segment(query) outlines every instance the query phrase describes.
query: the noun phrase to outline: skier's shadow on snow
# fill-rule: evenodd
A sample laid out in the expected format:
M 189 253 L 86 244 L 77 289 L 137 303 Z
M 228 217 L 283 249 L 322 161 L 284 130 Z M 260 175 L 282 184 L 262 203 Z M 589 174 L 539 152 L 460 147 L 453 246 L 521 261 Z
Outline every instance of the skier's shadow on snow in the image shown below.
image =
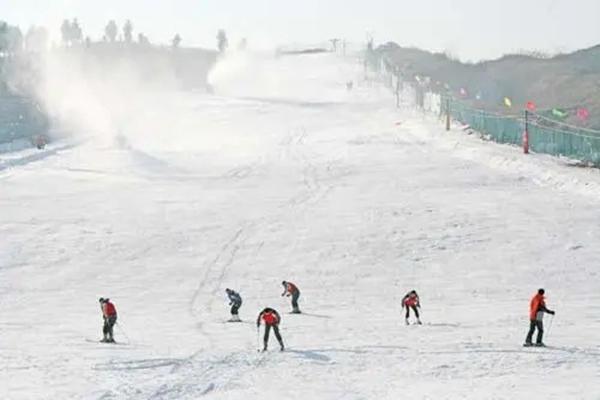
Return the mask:
M 110 371 L 150 369 L 175 366 L 184 362 L 180 359 L 172 358 L 158 358 L 156 359 L 151 359 L 135 360 L 112 362 L 96 364 L 91 368 L 94 370 L 105 370 Z
M 460 327 L 460 324 L 456 323 L 425 323 L 425 326 L 438 327 L 445 327 L 456 328 Z
M 306 313 L 305 312 L 296 315 L 301 315 L 309 317 L 319 318 L 324 319 L 332 319 L 333 317 L 329 315 L 318 314 L 310 313 Z
M 372 345 L 370 346 L 363 346 L 347 349 L 338 349 L 332 348 L 328 349 L 308 350 L 286 350 L 287 353 L 295 354 L 304 358 L 322 363 L 329 363 L 333 362 L 332 358 L 323 353 L 341 353 L 364 354 L 369 354 L 381 352 L 381 350 L 385 350 L 389 351 L 396 350 L 406 350 L 408 347 L 400 346 Z
M 329 363 L 331 362 L 331 358 L 323 354 L 318 351 L 310 350 L 286 350 L 286 353 L 289 353 L 297 355 L 310 360 L 319 362 L 324 363 Z

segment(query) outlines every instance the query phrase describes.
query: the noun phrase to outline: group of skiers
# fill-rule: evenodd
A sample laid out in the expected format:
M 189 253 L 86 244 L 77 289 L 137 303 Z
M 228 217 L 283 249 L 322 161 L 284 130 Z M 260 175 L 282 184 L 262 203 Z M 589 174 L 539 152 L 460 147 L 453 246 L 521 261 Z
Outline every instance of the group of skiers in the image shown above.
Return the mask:
M 542 340 L 544 331 L 543 324 L 543 317 L 545 313 L 554 315 L 555 311 L 548 309 L 545 302 L 545 289 L 539 289 L 530 302 L 530 311 L 529 315 L 530 325 L 524 346 L 545 346 Z M 263 341 L 263 351 L 267 351 L 270 332 L 272 329 L 282 352 L 285 348 L 279 328 L 281 316 L 274 308 L 266 307 L 259 314 L 256 321 L 257 330 L 263 322 L 265 326 Z M 99 300 L 104 321 L 103 328 L 103 338 L 100 342 L 115 343 L 113 329 L 117 319 L 116 306 L 107 298 L 100 298 Z M 402 309 L 406 308 L 405 317 L 405 324 L 409 325 L 410 310 L 412 310 L 416 318 L 416 323 L 421 325 L 419 310 L 421 305 L 419 296 L 415 290 L 411 290 L 401 299 Z M 231 319 L 227 322 L 241 322 L 239 311 L 242 305 L 242 298 L 239 293 L 227 287 L 226 291 L 229 301 Z M 284 290 L 281 296 L 291 297 L 292 313 L 297 314 L 301 313 L 298 302 L 300 295 L 300 291 L 296 285 L 287 281 L 282 281 Z M 531 341 L 537 328 L 537 335 L 535 344 Z
M 256 323 L 258 329 L 263 321 L 265 325 L 265 329 L 263 341 L 263 351 L 267 351 L 270 331 L 273 331 L 280 345 L 281 352 L 285 347 L 279 329 L 279 325 L 281 318 L 278 312 L 274 308 L 267 307 L 259 313 Z M 290 282 L 282 281 L 284 290 L 281 296 L 291 297 L 292 310 L 291 313 L 297 314 L 301 313 L 298 302 L 300 296 L 300 292 L 297 286 Z M 242 299 L 239 293 L 227 287 L 226 292 L 229 299 L 231 308 L 231 318 L 228 322 L 241 322 L 239 315 L 239 310 L 242 304 Z
M 529 330 L 524 345 L 526 347 L 533 346 L 544 347 L 543 338 L 544 329 L 543 324 L 543 318 L 545 314 L 555 315 L 555 311 L 548 309 L 545 302 L 545 290 L 541 287 L 530 301 L 530 311 L 529 315 L 530 325 Z M 412 309 L 415 315 L 418 325 L 422 324 L 419 314 L 419 310 L 421 306 L 419 297 L 415 290 L 412 290 L 403 297 L 402 302 L 402 307 L 406 308 L 405 321 L 408 326 L 409 324 L 409 320 L 410 310 Z M 535 344 L 531 341 L 537 328 L 537 335 Z
M 257 329 L 260 328 L 261 323 L 265 323 L 264 342 L 263 351 L 267 350 L 270 331 L 273 331 L 280 345 L 281 351 L 284 351 L 285 347 L 279 329 L 279 324 L 281 320 L 280 314 L 273 308 L 267 307 L 260 312 L 256 321 Z M 103 338 L 100 342 L 111 343 L 115 343 L 113 330 L 117 320 L 117 313 L 115 305 L 107 298 L 100 297 L 99 301 L 104 323 L 103 324 Z M 231 319 L 227 322 L 241 322 L 239 315 L 239 310 L 242 305 L 242 298 L 239 293 L 227 287 L 226 291 L 229 301 Z M 284 290 L 281 296 L 291 297 L 292 310 L 291 313 L 297 314 L 301 313 L 298 302 L 300 296 L 300 292 L 297 286 L 293 282 L 282 281 Z

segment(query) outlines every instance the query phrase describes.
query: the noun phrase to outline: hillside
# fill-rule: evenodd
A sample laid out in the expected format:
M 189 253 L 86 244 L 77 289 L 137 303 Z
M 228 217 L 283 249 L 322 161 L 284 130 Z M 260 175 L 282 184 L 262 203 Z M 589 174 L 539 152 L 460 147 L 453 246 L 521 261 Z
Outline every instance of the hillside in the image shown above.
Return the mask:
M 443 54 L 438 54 L 411 48 L 403 48 L 392 42 L 379 47 L 376 51 L 402 70 L 409 78 L 414 75 L 431 76 L 432 80 L 449 84 L 454 94 L 458 95 L 459 88 L 465 88 L 468 94 L 466 100 L 478 107 L 496 111 L 514 113 L 522 110 L 528 101 L 533 101 L 541 109 L 586 107 L 591 112 L 587 127 L 600 128 L 600 46 L 547 58 L 525 55 L 508 55 L 496 60 L 474 63 L 462 63 Z M 513 102 L 514 110 L 507 110 L 503 105 L 503 97 L 509 97 Z M 573 116 L 569 122 L 580 124 Z

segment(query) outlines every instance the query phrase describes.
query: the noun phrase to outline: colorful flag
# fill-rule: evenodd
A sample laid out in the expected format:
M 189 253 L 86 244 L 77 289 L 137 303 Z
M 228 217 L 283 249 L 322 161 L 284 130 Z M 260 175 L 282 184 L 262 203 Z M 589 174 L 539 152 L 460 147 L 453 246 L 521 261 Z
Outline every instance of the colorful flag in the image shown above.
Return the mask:
M 535 103 L 531 101 L 528 101 L 526 105 L 526 109 L 531 112 L 535 112 L 537 108 Z
M 511 108 L 512 108 L 512 102 L 510 98 L 506 97 L 504 99 L 504 103 L 506 107 Z
M 552 109 L 552 115 L 555 117 L 559 119 L 563 119 L 567 118 L 568 114 L 569 113 L 565 111 L 557 108 L 553 108 L 555 109 Z

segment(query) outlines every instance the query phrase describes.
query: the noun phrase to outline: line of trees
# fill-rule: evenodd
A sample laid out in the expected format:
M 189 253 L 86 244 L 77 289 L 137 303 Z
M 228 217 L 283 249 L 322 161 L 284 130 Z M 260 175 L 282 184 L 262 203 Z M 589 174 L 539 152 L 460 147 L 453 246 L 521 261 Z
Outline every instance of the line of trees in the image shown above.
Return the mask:
M 126 20 L 120 31 L 116 20 L 110 20 L 107 24 L 104 29 L 103 41 L 111 43 L 122 42 L 129 44 L 134 44 L 134 26 L 131 20 Z M 63 44 L 68 47 L 82 42 L 83 38 L 82 30 L 76 18 L 71 21 L 65 19 L 61 27 L 62 39 Z M 225 30 L 221 29 L 217 31 L 217 50 L 222 53 L 228 49 L 229 43 L 227 35 Z M 170 41 L 172 48 L 178 48 L 184 39 L 177 32 Z M 150 45 L 149 37 L 142 33 L 138 33 L 137 38 L 138 44 L 145 45 Z M 246 47 L 246 39 L 243 39 L 240 45 L 241 49 Z M 87 45 L 91 42 L 88 36 L 86 40 Z
M 24 50 L 39 53 L 48 48 L 49 34 L 45 27 L 31 26 L 24 36 L 18 26 L 12 26 L 0 20 L 0 56 L 16 54 Z M 60 26 L 61 42 L 64 47 L 90 46 L 92 42 L 91 38 L 85 35 L 82 27 L 77 18 L 71 20 L 65 19 Z M 120 29 L 115 20 L 110 20 L 105 27 L 102 42 L 134 44 L 134 26 L 131 20 L 126 20 Z M 226 52 L 229 47 L 229 40 L 225 29 L 219 29 L 216 36 L 216 48 L 221 53 Z M 151 44 L 149 38 L 140 31 L 137 35 L 137 44 L 147 46 Z M 170 41 L 171 48 L 179 48 L 183 39 L 177 32 Z M 246 39 L 242 39 L 237 47 L 243 51 L 247 45 Z
M 24 50 L 31 52 L 42 52 L 47 46 L 49 36 L 46 28 L 33 26 L 29 28 L 25 35 L 23 35 L 19 27 L 10 25 L 4 21 L 0 21 L 0 57 L 10 57 L 23 51 Z
M 110 20 L 107 24 L 104 29 L 103 41 L 111 43 L 122 42 L 129 44 L 134 44 L 134 26 L 131 20 L 126 20 L 120 31 L 116 20 Z M 68 47 L 82 42 L 83 38 L 82 30 L 76 18 L 71 21 L 64 20 L 61 27 L 62 39 L 63 44 Z M 225 29 L 219 29 L 216 38 L 218 51 L 222 53 L 228 49 L 229 45 L 229 41 Z M 170 41 L 172 48 L 178 48 L 184 39 L 177 32 Z M 149 37 L 142 33 L 138 33 L 137 38 L 137 43 L 143 45 L 150 45 Z M 245 49 L 247 45 L 246 39 L 242 39 L 239 46 L 240 49 Z M 86 40 L 87 45 L 91 42 L 88 36 Z
M 73 19 L 72 21 L 65 19 L 61 26 L 61 34 L 62 44 L 66 47 L 70 47 L 83 44 L 84 42 L 88 47 L 91 43 L 91 39 L 88 35 L 84 40 L 82 29 L 77 19 Z M 104 34 L 102 40 L 105 42 L 115 43 L 121 41 L 130 44 L 134 44 L 134 38 L 133 34 L 134 28 L 132 23 L 130 20 L 126 20 L 122 27 L 120 32 L 117 24 L 114 20 L 110 20 L 104 28 Z M 149 45 L 150 42 L 147 36 L 140 32 L 137 36 L 137 42 L 142 45 Z

